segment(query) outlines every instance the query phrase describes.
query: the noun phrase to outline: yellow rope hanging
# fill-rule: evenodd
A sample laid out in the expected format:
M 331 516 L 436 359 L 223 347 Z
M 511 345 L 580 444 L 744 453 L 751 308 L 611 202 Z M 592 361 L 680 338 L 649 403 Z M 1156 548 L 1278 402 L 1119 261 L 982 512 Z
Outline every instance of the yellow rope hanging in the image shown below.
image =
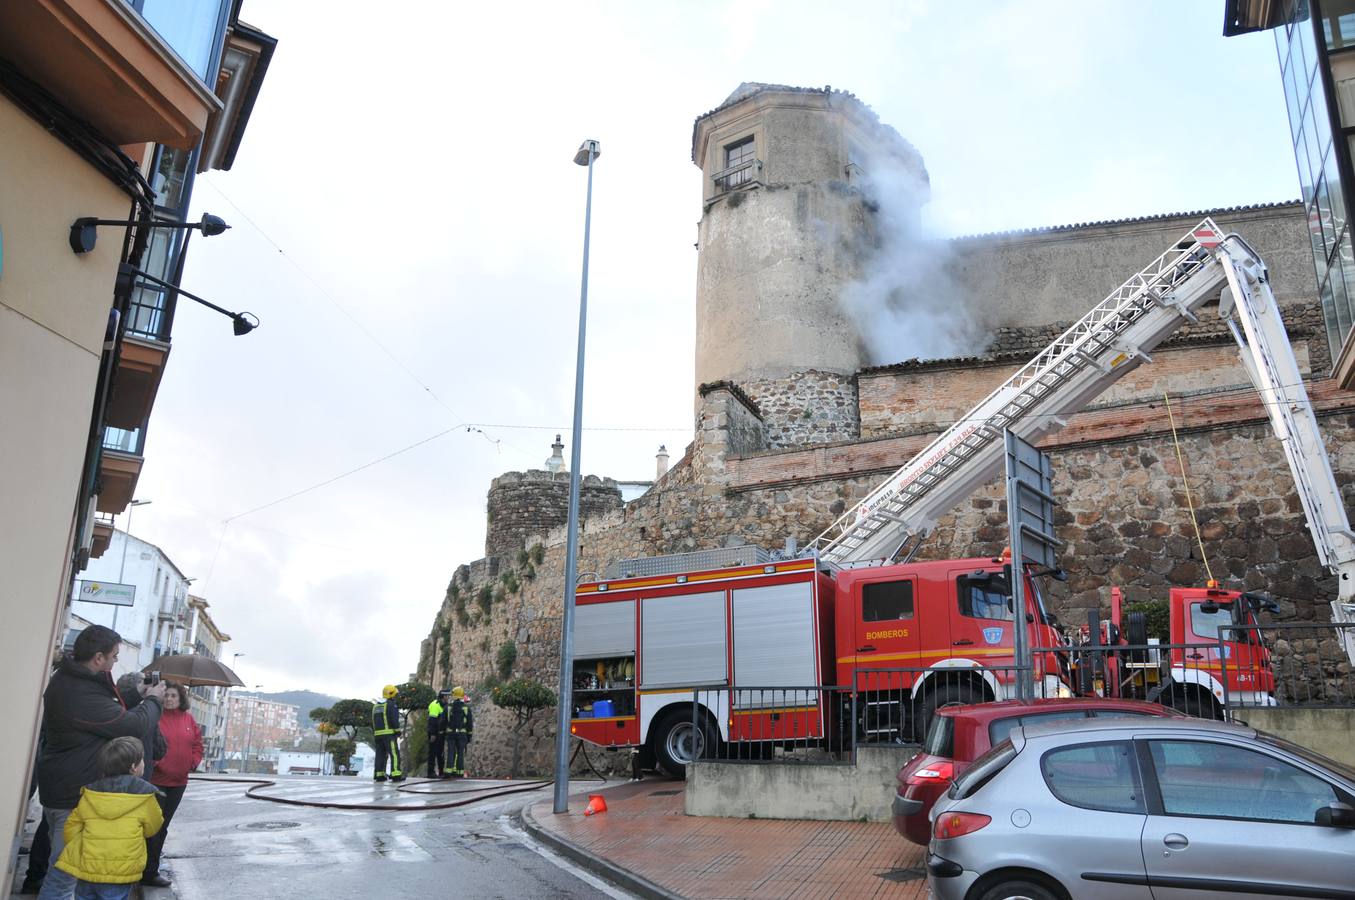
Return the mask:
M 1164 391 L 1164 401 L 1169 419 L 1173 440 L 1186 496 L 1189 512 L 1197 541 L 1210 586 L 1216 585 L 1202 540 L 1186 472 L 1186 468 L 1182 455 L 1173 415 L 1168 394 Z

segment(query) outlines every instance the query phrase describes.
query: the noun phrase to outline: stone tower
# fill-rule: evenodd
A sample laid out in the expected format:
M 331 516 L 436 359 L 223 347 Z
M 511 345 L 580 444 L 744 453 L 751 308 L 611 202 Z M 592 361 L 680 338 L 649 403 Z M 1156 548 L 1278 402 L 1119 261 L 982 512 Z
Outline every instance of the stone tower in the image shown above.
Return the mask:
M 703 214 L 700 221 L 696 317 L 696 385 L 725 380 L 741 383 L 781 379 L 806 369 L 849 376 L 864 364 L 859 334 L 839 305 L 840 288 L 857 276 L 876 239 L 874 191 L 896 183 L 903 172 L 915 187 L 910 192 L 913 214 L 925 199 L 927 175 L 918 152 L 850 93 L 745 82 L 717 108 L 695 120 L 692 159 L 703 171 Z M 888 171 L 889 179 L 871 179 Z

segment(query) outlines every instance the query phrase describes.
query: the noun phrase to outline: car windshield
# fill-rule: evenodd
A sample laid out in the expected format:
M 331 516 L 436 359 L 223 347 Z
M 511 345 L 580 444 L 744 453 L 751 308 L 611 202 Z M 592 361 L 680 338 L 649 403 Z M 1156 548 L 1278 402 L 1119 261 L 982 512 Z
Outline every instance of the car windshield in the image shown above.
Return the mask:
M 950 799 L 963 799 L 972 795 L 1006 767 L 1016 757 L 1017 752 L 1009 739 L 1001 742 L 975 760 L 972 766 L 953 783 L 947 794 Z
M 934 715 L 923 745 L 922 752 L 937 757 L 954 758 L 954 718 L 950 716 Z
M 1315 766 L 1329 771 L 1355 783 L 1355 769 L 1348 765 L 1325 756 L 1310 749 L 1291 742 L 1272 734 L 1258 730 L 1257 737 L 1262 742 L 1278 748 Z

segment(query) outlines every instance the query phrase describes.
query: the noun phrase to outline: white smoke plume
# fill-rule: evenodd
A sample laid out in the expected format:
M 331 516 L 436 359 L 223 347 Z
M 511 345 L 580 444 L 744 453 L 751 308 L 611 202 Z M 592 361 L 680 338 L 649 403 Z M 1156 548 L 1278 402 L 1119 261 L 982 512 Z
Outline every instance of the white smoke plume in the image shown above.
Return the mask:
M 861 277 L 845 286 L 840 297 L 844 309 L 857 327 L 870 365 L 885 365 L 913 359 L 926 360 L 980 355 L 985 350 L 990 330 L 972 316 L 970 299 L 953 278 L 949 242 L 924 233 L 919 212 L 929 197 L 925 176 L 907 168 L 900 160 L 873 157 L 866 160 L 867 173 L 863 185 L 874 233 L 873 245 L 863 251 Z

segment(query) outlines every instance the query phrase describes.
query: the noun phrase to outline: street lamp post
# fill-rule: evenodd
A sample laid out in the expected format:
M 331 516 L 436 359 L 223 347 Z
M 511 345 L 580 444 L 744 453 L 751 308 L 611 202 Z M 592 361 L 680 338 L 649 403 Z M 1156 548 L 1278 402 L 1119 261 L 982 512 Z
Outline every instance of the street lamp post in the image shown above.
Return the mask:
M 593 180 L 593 163 L 600 155 L 599 141 L 585 139 L 572 160 L 577 164 L 588 168 L 587 186 L 574 405 L 572 434 L 567 534 L 567 547 L 561 636 L 559 704 L 556 747 L 556 773 L 553 810 L 558 814 L 568 811 L 569 764 L 568 756 L 572 710 L 572 641 L 577 573 L 578 517 L 580 482 L 580 453 L 588 277 L 591 218 L 591 199 Z
M 147 500 L 138 500 L 134 499 L 129 502 L 128 508 L 126 528 L 124 532 L 124 539 L 118 579 L 118 583 L 122 584 L 128 547 L 131 537 L 130 527 L 134 510 L 137 506 L 148 505 L 153 501 Z M 111 629 L 116 632 L 119 607 L 114 605 Z

